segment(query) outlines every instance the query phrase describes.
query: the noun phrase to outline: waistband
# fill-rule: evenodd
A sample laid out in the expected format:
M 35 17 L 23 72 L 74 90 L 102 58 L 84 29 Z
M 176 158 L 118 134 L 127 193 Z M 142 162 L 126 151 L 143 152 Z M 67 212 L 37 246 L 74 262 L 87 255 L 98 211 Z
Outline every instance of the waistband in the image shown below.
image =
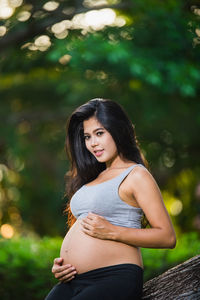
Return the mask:
M 80 274 L 76 274 L 76 278 L 79 279 L 93 277 L 99 277 L 97 276 L 116 274 L 117 271 L 132 271 L 140 273 L 143 275 L 143 268 L 136 264 L 128 263 L 124 263 L 126 264 L 120 264 L 103 267 L 91 270 Z

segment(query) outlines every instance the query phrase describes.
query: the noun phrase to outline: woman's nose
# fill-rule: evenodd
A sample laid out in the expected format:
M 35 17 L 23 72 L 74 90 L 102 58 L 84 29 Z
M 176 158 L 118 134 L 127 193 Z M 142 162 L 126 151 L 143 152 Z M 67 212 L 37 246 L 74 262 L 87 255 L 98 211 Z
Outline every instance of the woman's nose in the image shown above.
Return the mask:
M 91 140 L 91 146 L 96 146 L 98 143 L 97 139 L 95 138 L 97 137 L 92 137 Z

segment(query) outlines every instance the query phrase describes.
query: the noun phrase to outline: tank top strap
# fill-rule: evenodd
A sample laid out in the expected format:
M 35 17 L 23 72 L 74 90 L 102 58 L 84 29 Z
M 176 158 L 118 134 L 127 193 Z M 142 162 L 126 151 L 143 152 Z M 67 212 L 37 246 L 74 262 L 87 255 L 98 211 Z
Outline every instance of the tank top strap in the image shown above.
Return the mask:
M 119 186 L 120 184 L 124 179 L 134 168 L 139 166 L 145 168 L 142 164 L 137 164 L 133 165 L 128 168 L 120 174 L 115 178 L 116 180 L 117 185 Z

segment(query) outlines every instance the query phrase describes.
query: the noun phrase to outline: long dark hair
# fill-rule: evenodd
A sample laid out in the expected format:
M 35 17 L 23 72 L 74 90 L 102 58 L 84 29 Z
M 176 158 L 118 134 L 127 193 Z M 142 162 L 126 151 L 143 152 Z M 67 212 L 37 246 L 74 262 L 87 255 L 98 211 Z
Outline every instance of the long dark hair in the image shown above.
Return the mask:
M 66 144 L 66 151 L 70 164 L 70 169 L 65 176 L 66 185 L 65 192 L 65 196 L 70 200 L 74 193 L 83 185 L 95 179 L 106 167 L 105 163 L 98 162 L 96 158 L 88 151 L 85 145 L 83 126 L 83 121 L 93 117 L 95 117 L 111 135 L 116 145 L 118 153 L 124 159 L 147 166 L 147 163 L 142 155 L 137 141 L 133 124 L 125 112 L 121 105 L 111 100 L 98 98 L 96 98 L 87 102 L 79 107 L 72 113 L 67 122 Z M 68 214 L 68 225 L 71 226 L 74 222 L 76 220 L 71 213 L 69 204 L 69 200 L 65 210 Z

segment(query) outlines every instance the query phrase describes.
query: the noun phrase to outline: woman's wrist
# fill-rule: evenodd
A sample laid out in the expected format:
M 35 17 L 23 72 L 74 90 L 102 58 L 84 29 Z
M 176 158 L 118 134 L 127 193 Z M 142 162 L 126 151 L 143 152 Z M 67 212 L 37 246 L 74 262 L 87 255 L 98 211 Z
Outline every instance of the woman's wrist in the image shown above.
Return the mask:
M 120 242 L 120 237 L 122 233 L 123 235 L 123 230 L 124 228 L 120 226 L 117 226 L 113 225 L 113 228 L 110 234 L 110 238 L 111 240 Z

